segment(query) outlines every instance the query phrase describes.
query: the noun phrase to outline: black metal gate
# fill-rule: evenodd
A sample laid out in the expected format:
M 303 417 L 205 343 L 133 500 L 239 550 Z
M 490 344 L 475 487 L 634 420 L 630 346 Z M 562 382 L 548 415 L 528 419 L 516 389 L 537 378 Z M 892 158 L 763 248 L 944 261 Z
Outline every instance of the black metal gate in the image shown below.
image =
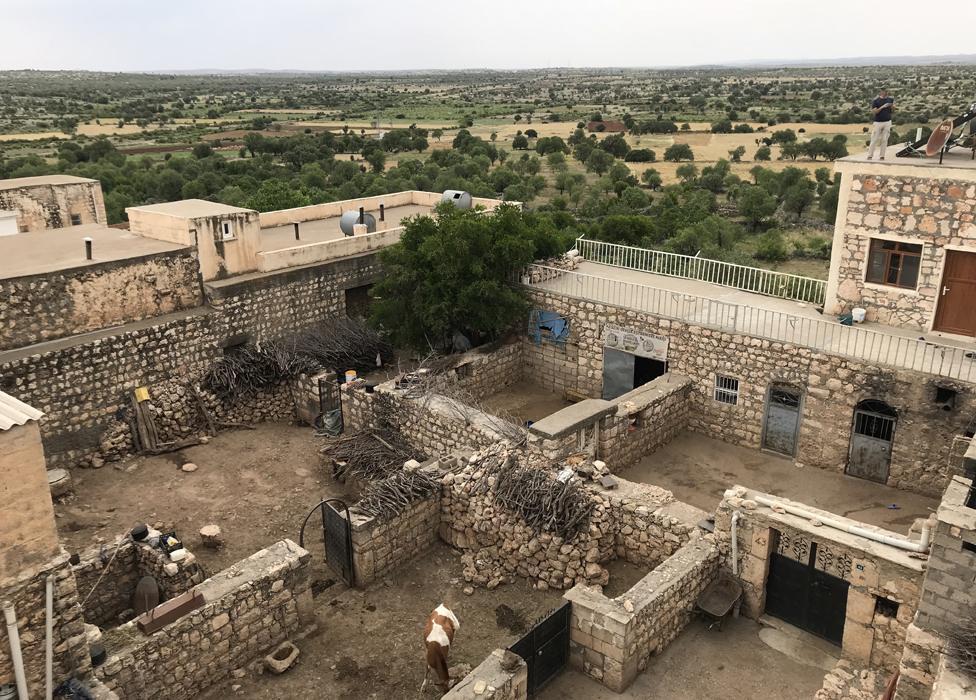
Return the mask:
M 882 483 L 887 482 L 891 457 L 891 447 L 897 418 L 894 409 L 880 401 L 871 400 L 860 402 L 855 409 L 848 463 L 845 472 L 850 475 Z
M 799 561 L 777 552 L 771 554 L 770 568 L 766 589 L 766 612 L 789 623 L 838 645 L 842 643 L 846 612 L 849 583 L 815 568 L 817 542 L 811 542 L 807 561 Z
M 762 443 L 763 448 L 772 451 L 788 456 L 794 456 L 796 447 L 796 439 L 799 425 L 800 409 L 800 393 L 793 389 L 780 386 L 774 386 L 769 389 Z
M 508 649 L 524 659 L 528 668 L 528 693 L 531 697 L 564 668 L 569 658 L 571 602 L 566 601 L 562 606 L 549 613 L 536 623 L 528 633 Z
M 301 528 L 299 540 L 299 545 L 304 547 L 304 540 L 305 528 L 310 518 L 317 510 L 321 510 L 325 556 L 326 561 L 330 568 L 350 586 L 355 585 L 355 578 L 353 562 L 352 535 L 348 506 L 341 499 L 326 499 L 317 504 L 306 516 Z M 331 504 L 338 504 L 338 509 Z M 345 514 L 341 513 L 340 508 Z

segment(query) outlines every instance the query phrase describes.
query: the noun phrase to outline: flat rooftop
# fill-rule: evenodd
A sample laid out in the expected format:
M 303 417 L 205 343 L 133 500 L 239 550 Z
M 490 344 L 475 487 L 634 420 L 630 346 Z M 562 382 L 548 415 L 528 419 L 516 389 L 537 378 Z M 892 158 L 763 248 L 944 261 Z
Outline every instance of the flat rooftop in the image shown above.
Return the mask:
M 854 163 L 887 167 L 910 166 L 939 169 L 976 171 L 976 162 L 973 158 L 973 151 L 969 148 L 957 147 L 944 154 L 943 161 L 940 165 L 938 155 L 927 157 L 923 155 L 915 156 L 898 157 L 894 155 L 907 145 L 905 143 L 887 146 L 886 160 L 880 160 L 877 151 L 874 159 L 868 161 L 867 150 L 836 160 L 837 164 Z
M 300 222 L 300 240 L 295 241 L 294 228 L 292 223 L 281 225 L 261 228 L 260 251 L 278 250 L 305 244 L 315 243 L 345 238 L 339 227 L 340 215 L 324 218 Z M 402 226 L 403 220 L 416 215 L 430 214 L 434 210 L 432 206 L 409 204 L 400 206 L 386 207 L 384 211 L 384 221 L 380 221 L 379 210 L 366 208 L 365 212 L 371 214 L 376 218 L 377 232 Z
M 254 210 L 231 206 L 225 204 L 198 199 L 190 199 L 178 201 L 146 205 L 127 208 L 127 211 L 147 212 L 188 219 L 239 213 L 248 213 Z
M 186 246 L 143 237 L 122 229 L 109 228 L 99 224 L 87 224 L 64 228 L 0 236 L 0 279 L 52 272 L 59 270 L 84 267 L 107 262 L 182 249 Z M 93 238 L 93 260 L 85 259 L 84 237 Z
M 50 175 L 28 177 L 0 180 L 0 190 L 4 190 L 17 189 L 27 187 L 70 184 L 93 183 L 98 181 L 93 179 L 69 175 L 56 174 Z
M 822 314 L 815 305 L 755 293 L 695 280 L 667 276 L 592 262 L 583 261 L 576 271 L 530 285 L 570 296 L 623 307 L 736 333 L 748 334 L 884 364 L 976 382 L 976 357 L 966 357 L 967 352 L 976 350 L 976 341 L 962 341 L 908 328 L 899 328 L 865 321 L 853 327 L 842 326 L 834 317 Z M 959 351 L 944 354 L 938 346 L 948 346 Z M 860 333 L 861 329 L 888 336 L 884 338 L 871 333 Z

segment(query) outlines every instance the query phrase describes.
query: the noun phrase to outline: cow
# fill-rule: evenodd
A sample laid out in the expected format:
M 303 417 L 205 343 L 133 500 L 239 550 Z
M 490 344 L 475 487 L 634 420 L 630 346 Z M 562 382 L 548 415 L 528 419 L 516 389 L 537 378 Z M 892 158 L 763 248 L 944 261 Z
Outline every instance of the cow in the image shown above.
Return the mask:
M 435 672 L 438 678 L 437 685 L 446 693 L 452 686 L 447 663 L 448 655 L 456 632 L 460 627 L 458 620 L 452 611 L 440 603 L 428 617 L 424 629 L 424 644 L 426 652 L 426 667 L 424 680 L 420 691 L 422 695 L 426 688 L 431 670 Z

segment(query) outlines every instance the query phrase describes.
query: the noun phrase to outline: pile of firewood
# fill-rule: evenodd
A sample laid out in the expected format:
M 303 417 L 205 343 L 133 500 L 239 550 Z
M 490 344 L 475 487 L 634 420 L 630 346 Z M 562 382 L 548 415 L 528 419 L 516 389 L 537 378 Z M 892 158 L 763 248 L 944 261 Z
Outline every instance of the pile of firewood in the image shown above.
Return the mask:
M 382 520 L 387 520 L 401 513 L 415 503 L 430 497 L 440 490 L 441 484 L 437 478 L 418 470 L 401 470 L 382 480 L 371 483 L 364 491 L 361 500 L 354 506 L 357 511 Z

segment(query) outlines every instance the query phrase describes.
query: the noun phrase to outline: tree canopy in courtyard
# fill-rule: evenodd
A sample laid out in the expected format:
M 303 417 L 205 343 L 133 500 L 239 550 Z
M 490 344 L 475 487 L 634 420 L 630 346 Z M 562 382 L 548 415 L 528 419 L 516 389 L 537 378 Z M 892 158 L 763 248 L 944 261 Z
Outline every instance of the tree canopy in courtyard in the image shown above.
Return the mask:
M 515 274 L 537 256 L 551 255 L 559 248 L 555 231 L 544 222 L 535 221 L 533 226 L 518 208 L 506 204 L 493 211 L 459 210 L 447 203 L 438 207 L 436 216 L 415 217 L 406 223 L 400 243 L 380 252 L 385 278 L 374 287 L 373 320 L 391 333 L 393 344 L 423 351 L 432 349 L 440 351 L 450 348 L 454 332 L 460 332 L 475 344 L 498 338 L 528 310 L 521 288 L 511 283 Z

